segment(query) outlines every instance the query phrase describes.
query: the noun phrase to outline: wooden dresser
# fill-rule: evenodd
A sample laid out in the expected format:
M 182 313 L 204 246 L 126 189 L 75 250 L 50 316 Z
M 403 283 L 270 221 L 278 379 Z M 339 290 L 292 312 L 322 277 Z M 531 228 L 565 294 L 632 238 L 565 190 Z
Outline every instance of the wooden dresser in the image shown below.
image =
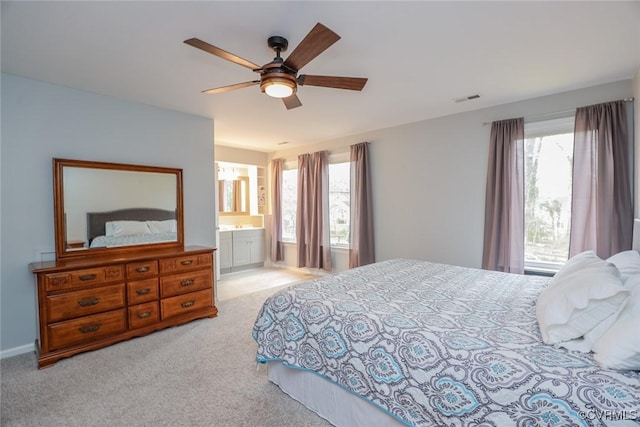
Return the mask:
M 82 352 L 98 349 L 133 337 L 145 335 L 160 329 L 181 324 L 204 317 L 215 317 L 217 313 L 214 296 L 213 253 L 216 249 L 203 247 L 187 247 L 155 250 L 141 250 L 126 254 L 84 258 L 60 259 L 56 261 L 31 263 L 29 268 L 36 275 L 39 331 L 36 347 L 39 368 L 47 367 L 61 359 Z

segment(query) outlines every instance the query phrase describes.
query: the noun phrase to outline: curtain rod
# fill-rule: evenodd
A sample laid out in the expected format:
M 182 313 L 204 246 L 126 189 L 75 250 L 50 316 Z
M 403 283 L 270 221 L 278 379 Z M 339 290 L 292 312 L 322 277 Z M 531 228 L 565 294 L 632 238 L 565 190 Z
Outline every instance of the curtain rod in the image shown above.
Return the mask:
M 550 116 L 558 115 L 573 112 L 575 112 L 578 107 L 572 109 L 541 114 L 528 117 L 528 118 L 525 119 L 529 121 Z M 632 98 L 626 98 L 621 100 L 621 101 L 628 102 L 632 102 L 634 101 L 634 97 L 630 97 Z M 489 122 L 483 122 L 482 125 L 484 126 L 489 125 L 493 123 L 493 121 Z
M 334 155 L 338 155 L 350 153 L 350 146 L 360 144 L 356 143 L 354 144 L 350 144 L 346 146 L 342 146 L 332 150 L 317 150 L 320 151 L 327 151 L 329 156 Z M 285 162 L 296 161 L 300 154 L 307 154 L 305 153 L 300 153 L 298 154 L 294 154 L 282 157 L 276 157 L 271 160 L 281 159 L 285 161 Z M 370 141 L 364 141 L 360 143 L 367 143 L 365 144 L 370 145 L 373 143 Z

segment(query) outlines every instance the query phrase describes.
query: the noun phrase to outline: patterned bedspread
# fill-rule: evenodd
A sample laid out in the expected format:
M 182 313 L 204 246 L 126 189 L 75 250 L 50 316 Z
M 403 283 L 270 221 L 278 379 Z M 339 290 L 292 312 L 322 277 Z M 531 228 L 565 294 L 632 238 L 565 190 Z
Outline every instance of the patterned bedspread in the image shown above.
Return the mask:
M 257 362 L 282 361 L 289 366 L 314 372 L 373 403 L 408 425 L 425 426 L 590 426 L 640 423 L 640 372 L 606 370 L 599 367 L 590 355 L 543 344 L 535 316 L 535 299 L 548 282 L 547 278 L 509 274 L 410 260 L 391 260 L 316 279 L 279 291 L 265 302 L 254 325 L 253 335 L 258 345 Z

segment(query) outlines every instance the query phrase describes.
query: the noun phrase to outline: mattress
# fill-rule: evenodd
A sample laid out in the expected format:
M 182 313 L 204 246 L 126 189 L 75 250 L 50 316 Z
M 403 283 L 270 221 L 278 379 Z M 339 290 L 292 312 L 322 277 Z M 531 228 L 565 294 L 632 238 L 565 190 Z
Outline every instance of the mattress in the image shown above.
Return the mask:
M 335 426 L 364 427 L 382 426 L 387 427 L 401 427 L 407 424 L 378 409 L 361 397 L 310 371 L 292 368 L 279 362 L 270 362 L 267 366 L 269 380 L 280 387 L 284 392 Z

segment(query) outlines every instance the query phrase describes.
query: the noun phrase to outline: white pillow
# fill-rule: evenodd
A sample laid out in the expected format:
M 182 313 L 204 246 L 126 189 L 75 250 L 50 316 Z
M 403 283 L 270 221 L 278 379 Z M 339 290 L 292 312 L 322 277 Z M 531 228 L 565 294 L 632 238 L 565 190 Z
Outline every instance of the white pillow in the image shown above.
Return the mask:
M 160 221 L 153 220 L 147 221 L 148 226 L 152 233 L 168 233 L 173 232 L 173 233 L 177 232 L 177 223 L 175 219 L 170 220 L 166 220 Z
M 592 349 L 595 354 L 595 359 L 604 366 L 613 369 L 621 369 L 640 370 L 640 330 L 638 325 L 640 325 L 640 274 L 628 278 L 626 282 L 626 286 L 632 293 L 627 304 L 614 324 L 593 344 Z
M 566 276 L 582 270 L 589 267 L 592 267 L 596 261 L 602 261 L 592 249 L 588 251 L 585 251 L 578 254 L 569 259 L 554 276 L 549 285 L 552 286 L 561 279 Z
M 559 343 L 558 345 L 573 351 L 577 351 L 586 353 L 591 352 L 594 344 L 618 319 L 619 317 L 631 298 L 627 298 L 618 308 L 615 312 L 606 318 L 583 336 L 583 337 Z
M 541 292 L 537 300 L 536 309 L 536 314 L 543 340 L 546 344 L 555 344 L 582 337 L 597 326 L 603 321 L 616 313 L 631 293 L 623 287 L 618 270 L 615 266 L 597 257 L 593 251 L 588 251 L 575 256 L 567 262 L 550 282 L 548 287 Z M 595 341 L 598 337 L 592 335 L 591 339 Z
M 111 221 L 105 223 L 105 232 L 106 236 L 111 236 L 115 237 L 127 235 L 152 234 L 150 229 L 145 221 Z
M 623 282 L 633 275 L 640 275 L 640 253 L 633 250 L 627 250 L 614 255 L 608 258 L 607 261 L 614 264 L 618 269 L 620 271 Z

